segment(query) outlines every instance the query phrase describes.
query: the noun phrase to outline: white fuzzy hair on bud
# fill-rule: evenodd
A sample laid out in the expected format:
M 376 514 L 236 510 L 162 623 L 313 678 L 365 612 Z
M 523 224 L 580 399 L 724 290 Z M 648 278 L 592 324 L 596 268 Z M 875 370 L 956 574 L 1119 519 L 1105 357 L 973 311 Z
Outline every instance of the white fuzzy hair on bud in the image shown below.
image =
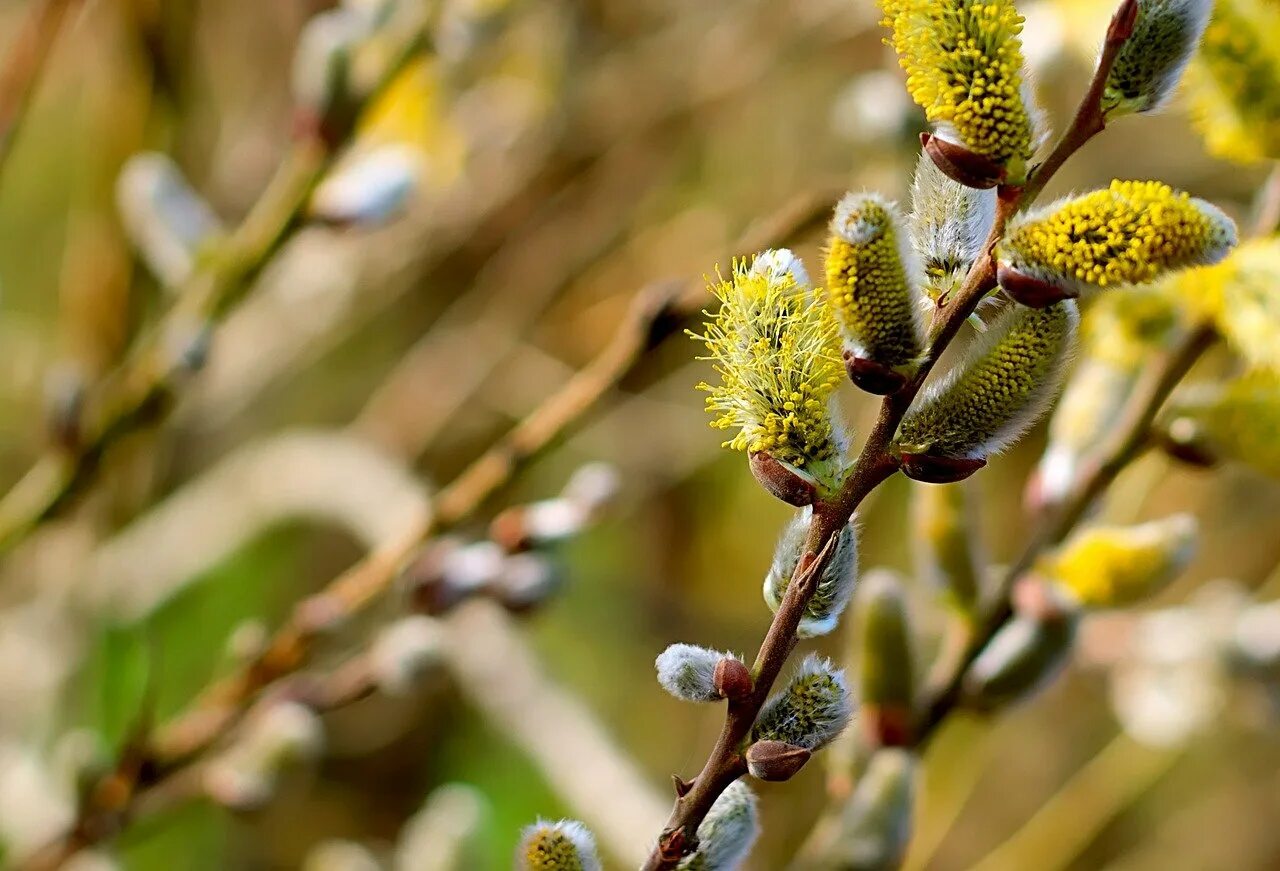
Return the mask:
M 930 309 L 939 296 L 954 289 L 978 256 L 994 222 L 997 198 L 995 189 L 980 190 L 963 185 L 947 176 L 927 155 L 920 155 L 911 190 L 912 209 L 909 220 L 911 242 L 924 268 L 926 294 L 920 299 Z
M 739 868 L 750 852 L 759 834 L 757 803 L 753 792 L 741 779 L 730 784 L 720 795 L 697 830 L 698 846 L 696 851 L 683 859 L 678 867 L 679 871 L 732 871 Z
M 768 700 L 762 709 L 753 730 L 753 740 L 774 740 L 811 750 L 817 750 L 834 740 L 849 724 L 854 709 L 844 672 L 834 668 L 829 660 L 810 654 L 802 661 L 785 689 Z
M 1102 106 L 1110 118 L 1132 113 L 1154 113 L 1167 106 L 1207 27 L 1213 7 L 1213 0 L 1139 0 L 1139 10 L 1133 31 L 1120 50 L 1107 81 Z
M 540 820 L 523 831 L 514 866 L 521 871 L 601 871 L 602 867 L 598 856 L 594 838 L 589 830 L 580 821 L 562 820 L 554 823 Z
M 369 653 L 371 668 L 380 690 L 389 695 L 405 695 L 426 669 L 439 661 L 443 642 L 443 634 L 436 621 L 427 616 L 415 615 L 395 621 L 380 631 L 374 640 Z
M 834 550 L 823 569 L 816 591 L 810 600 L 797 630 L 799 637 L 813 637 L 828 634 L 834 630 L 853 595 L 857 580 L 857 534 L 852 524 L 846 524 L 840 533 Z M 764 581 L 763 594 L 766 604 L 775 613 L 779 608 L 802 555 L 812 515 L 812 508 L 806 507 L 799 512 L 785 528 L 776 547 L 771 567 Z
M 677 643 L 669 646 L 655 660 L 658 681 L 665 690 L 676 698 L 684 701 L 701 702 L 717 701 L 722 697 L 715 685 L 715 672 L 717 664 L 723 659 L 733 655 L 689 644 Z
M 771 282 L 782 282 L 789 275 L 796 287 L 806 288 L 811 286 L 809 276 L 801 259 L 791 249 L 768 249 L 759 253 L 752 262 L 751 273 L 765 278 Z

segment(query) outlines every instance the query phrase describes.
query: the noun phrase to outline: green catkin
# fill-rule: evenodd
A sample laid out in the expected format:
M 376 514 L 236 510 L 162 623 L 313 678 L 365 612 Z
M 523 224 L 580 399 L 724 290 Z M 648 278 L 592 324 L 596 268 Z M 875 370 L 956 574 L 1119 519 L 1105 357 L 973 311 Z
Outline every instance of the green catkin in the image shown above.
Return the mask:
M 1132 35 L 1122 46 L 1107 81 L 1102 106 L 1109 118 L 1127 114 L 1156 112 L 1165 107 L 1173 95 L 1186 67 L 1196 50 L 1207 25 L 1213 0 L 1140 0 L 1138 14 Z
M 949 457 L 984 458 L 1005 448 L 1030 427 L 1056 392 L 1073 343 L 1078 317 L 1074 302 L 1064 301 L 1040 310 L 1011 305 L 997 317 L 985 335 L 976 342 L 967 360 L 951 370 L 941 383 L 929 389 L 917 402 L 899 427 L 898 442 L 903 451 Z
M 696 851 L 683 859 L 678 866 L 679 871 L 731 871 L 739 867 L 752 848 L 759 834 L 758 812 L 755 797 L 750 788 L 740 779 L 730 784 L 716 800 L 706 817 L 697 829 L 698 847 Z
M 752 741 L 773 740 L 815 751 L 832 741 L 846 728 L 852 715 L 852 702 L 843 672 L 833 668 L 830 662 L 811 653 L 800 665 L 786 689 L 769 699 L 761 711 L 752 733 Z

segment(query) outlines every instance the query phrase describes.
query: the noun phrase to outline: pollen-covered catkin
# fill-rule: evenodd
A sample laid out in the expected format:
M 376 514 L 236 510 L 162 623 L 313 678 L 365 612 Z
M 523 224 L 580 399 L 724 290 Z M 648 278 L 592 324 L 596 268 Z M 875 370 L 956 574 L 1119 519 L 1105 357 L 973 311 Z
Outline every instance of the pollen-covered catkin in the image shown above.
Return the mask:
M 1150 282 L 1166 272 L 1221 261 L 1238 242 L 1234 222 L 1214 206 L 1159 182 L 1113 181 L 1107 189 L 1054 203 L 1017 218 L 996 250 L 1003 283 L 1009 275 L 1057 288 L 1066 296 L 1077 296 L 1087 290 Z
M 1043 576 L 1052 578 L 1073 594 L 1085 607 L 1102 608 L 1130 606 L 1156 593 L 1185 569 L 1196 552 L 1197 524 L 1192 515 L 1180 514 L 1159 520 L 1131 526 L 1111 526 L 1090 528 L 1073 537 L 1054 554 L 1041 559 L 1037 569 Z
M 1280 158 L 1280 47 L 1275 36 L 1280 30 L 1280 6 L 1270 0 L 1216 0 L 1211 21 L 1203 36 L 1200 51 L 1187 76 L 1192 109 L 1192 116 L 1211 153 L 1217 157 L 1247 163 Z
M 1102 105 L 1108 118 L 1134 113 L 1150 113 L 1162 109 L 1172 97 L 1188 63 L 1196 51 L 1213 7 L 1213 0 L 1139 0 L 1137 17 L 1132 34 L 1122 45 L 1106 83 Z
M 694 338 L 704 343 L 721 382 L 698 385 L 709 394 L 705 405 L 716 417 L 711 426 L 736 431 L 724 446 L 737 450 L 767 453 L 779 461 L 801 469 L 825 483 L 834 483 L 842 466 L 843 435 L 828 406 L 842 375 L 836 327 L 830 308 L 810 287 L 798 283 L 804 273 L 780 252 L 765 252 L 753 261 L 736 263 L 728 279 L 720 278 L 709 288 L 722 305 Z M 782 260 L 791 265 L 779 269 Z
M 832 222 L 826 255 L 827 298 L 835 315 L 847 353 L 899 373 L 908 373 L 922 354 L 923 340 L 914 253 L 911 249 L 897 207 L 874 194 L 848 194 L 838 203 Z
M 1280 374 L 1267 370 L 1256 370 L 1222 384 L 1197 386 L 1177 394 L 1162 424 L 1168 438 L 1181 448 L 1212 460 L 1240 462 L 1272 478 L 1280 478 Z
M 598 857 L 593 837 L 582 823 L 568 819 L 553 823 L 541 821 L 525 829 L 522 835 L 516 858 L 516 868 L 522 871 L 601 871 L 601 864 Z
M 993 189 L 979 190 L 963 185 L 944 174 L 929 157 L 922 155 L 918 162 L 911 190 L 912 208 L 909 221 L 912 244 L 924 270 L 923 301 L 930 310 L 940 297 L 957 289 L 980 252 L 994 221 L 997 195 Z
M 1004 169 L 1010 182 L 1021 181 L 1037 144 L 1033 118 L 1025 99 L 1023 57 L 1020 35 L 1024 21 L 1011 0 L 880 0 L 885 13 L 884 24 L 893 31 L 889 40 L 907 74 L 907 90 L 924 111 L 939 137 L 956 144 Z
M 1246 242 L 1220 265 L 1179 276 L 1174 287 L 1187 302 L 1211 318 L 1231 347 L 1254 367 L 1280 372 L 1280 236 Z
M 823 569 L 816 589 L 809 601 L 797 630 L 799 637 L 810 637 L 828 634 L 835 628 L 853 593 L 857 580 L 857 535 L 851 522 L 842 528 L 834 548 Z M 811 509 L 805 508 L 786 527 L 776 546 L 772 564 L 764 582 L 763 593 L 766 604 L 775 613 L 780 607 L 803 552 L 812 514 Z
M 698 846 L 695 851 L 681 860 L 677 871 L 733 871 L 739 867 L 751 850 L 759 834 L 758 811 L 755 797 L 750 788 L 740 779 L 730 784 L 720 795 L 697 830 Z
M 1078 316 L 1074 302 L 1064 301 L 1040 310 L 1011 305 L 999 314 L 986 333 L 974 343 L 967 357 L 918 399 L 898 429 L 897 441 L 902 452 L 940 457 L 982 459 L 1007 447 L 1032 425 L 1056 392 L 1073 344 Z
M 803 660 L 784 690 L 770 698 L 763 707 L 753 729 L 752 736 L 753 741 L 777 741 L 811 750 L 817 750 L 834 740 L 847 726 L 852 715 L 852 703 L 844 673 L 813 653 Z

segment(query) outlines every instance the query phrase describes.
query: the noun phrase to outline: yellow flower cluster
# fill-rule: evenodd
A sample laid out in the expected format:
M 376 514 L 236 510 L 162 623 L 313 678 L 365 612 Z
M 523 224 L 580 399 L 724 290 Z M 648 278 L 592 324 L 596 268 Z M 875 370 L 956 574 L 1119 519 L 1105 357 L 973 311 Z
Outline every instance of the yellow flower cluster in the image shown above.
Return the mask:
M 1035 421 L 1059 387 L 1064 364 L 1073 345 L 1078 317 L 1075 302 L 1065 301 L 1039 310 L 1011 304 L 999 315 L 983 337 L 973 345 L 968 358 L 919 398 L 899 427 L 898 442 L 904 452 L 945 457 L 984 458 L 1005 448 Z
M 1164 425 L 1175 443 L 1188 446 L 1214 459 L 1241 462 L 1270 477 L 1280 478 L 1280 374 L 1264 370 L 1256 370 L 1225 384 L 1190 390 L 1179 396 Z
M 1197 525 L 1193 516 L 1182 514 L 1133 526 L 1096 527 L 1085 531 L 1069 540 L 1058 553 L 1042 560 L 1038 565 L 1038 571 L 1069 589 L 1084 606 L 1102 608 L 1130 606 L 1156 593 L 1185 569 L 1196 552 Z
M 997 250 L 1000 266 L 1079 295 L 1085 289 L 1151 282 L 1166 271 L 1219 262 L 1237 242 L 1234 223 L 1216 207 L 1156 181 L 1113 181 L 1109 188 L 1047 206 L 1015 221 Z
M 574 821 L 563 821 L 555 823 L 541 822 L 525 830 L 520 845 L 516 867 L 522 871 L 600 871 L 601 866 L 597 856 L 593 838 L 581 823 Z
M 847 348 L 857 356 L 900 371 L 913 366 L 922 352 L 921 310 L 917 298 L 916 283 L 908 265 L 915 262 L 895 207 L 878 196 L 848 194 L 839 202 L 831 226 L 825 262 L 828 300 L 833 309 Z
M 1212 20 L 1204 34 L 1197 62 L 1193 64 L 1188 76 L 1194 120 L 1214 156 L 1246 163 L 1280 158 L 1280 42 L 1280 5 L 1266 0 L 1217 0 Z
M 978 154 L 1006 167 L 1013 182 L 1020 179 L 1035 148 L 1034 124 L 1023 96 L 1023 56 L 1019 36 L 1024 22 L 1011 0 L 880 0 L 885 13 L 884 25 L 892 29 L 891 44 L 907 74 L 907 89 L 945 140 L 955 141 Z
M 737 450 L 767 452 L 777 460 L 802 468 L 821 479 L 827 463 L 836 459 L 842 445 L 829 409 L 829 400 L 844 374 L 838 351 L 837 328 L 829 307 L 816 292 L 797 281 L 796 271 L 773 268 L 776 258 L 767 252 L 750 263 L 736 262 L 728 280 L 721 277 L 709 287 L 721 304 L 701 335 L 691 334 L 704 343 L 721 383 L 698 385 L 709 394 L 705 405 L 716 416 L 712 427 L 739 430 L 724 446 Z
M 1221 264 L 1210 269 L 1196 270 L 1179 277 L 1176 287 L 1188 301 L 1212 318 L 1233 349 L 1253 365 L 1280 372 L 1280 238 L 1273 237 L 1245 243 Z

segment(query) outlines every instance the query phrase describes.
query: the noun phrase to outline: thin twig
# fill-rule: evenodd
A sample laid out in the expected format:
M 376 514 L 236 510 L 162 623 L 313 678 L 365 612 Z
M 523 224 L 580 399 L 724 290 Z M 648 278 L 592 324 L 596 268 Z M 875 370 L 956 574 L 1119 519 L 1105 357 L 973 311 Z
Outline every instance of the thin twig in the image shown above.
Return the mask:
M 1151 425 L 1165 401 L 1194 365 L 1218 338 L 1212 325 L 1202 324 L 1192 329 L 1177 347 L 1147 369 L 1142 380 L 1135 388 L 1120 419 L 1090 467 L 1057 509 L 1046 518 L 1017 559 L 1003 574 L 993 600 L 993 608 L 980 623 L 966 648 L 944 680 L 925 704 L 919 729 L 919 740 L 923 745 L 959 701 L 961 684 L 968 667 L 991 639 L 1012 616 L 1009 594 L 1015 582 L 1030 569 L 1041 553 L 1064 539 L 1123 470 L 1148 447 Z
M 722 791 L 746 771 L 741 755 L 755 720 L 797 639 L 796 631 L 816 584 L 801 582 L 820 570 L 824 554 L 865 497 L 898 470 L 891 446 L 898 427 L 943 352 L 984 297 L 996 286 L 994 251 L 1010 218 L 1039 192 L 1069 157 L 1105 126 L 1100 104 L 1105 84 L 1120 48 L 1131 34 L 1137 11 L 1137 0 L 1122 0 L 1109 28 L 1107 40 L 1092 81 L 1070 129 L 1023 188 L 1000 188 L 995 221 L 982 251 L 955 296 L 938 304 L 931 329 L 927 356 L 913 380 L 883 401 L 878 420 L 853 466 L 850 476 L 834 499 L 816 502 L 806 542 L 807 559 L 801 561 L 759 650 L 753 670 L 756 684 L 748 699 L 728 705 L 723 730 L 701 772 L 684 795 L 677 798 L 670 817 L 645 866 L 645 871 L 671 871 L 697 845 L 696 830 Z

